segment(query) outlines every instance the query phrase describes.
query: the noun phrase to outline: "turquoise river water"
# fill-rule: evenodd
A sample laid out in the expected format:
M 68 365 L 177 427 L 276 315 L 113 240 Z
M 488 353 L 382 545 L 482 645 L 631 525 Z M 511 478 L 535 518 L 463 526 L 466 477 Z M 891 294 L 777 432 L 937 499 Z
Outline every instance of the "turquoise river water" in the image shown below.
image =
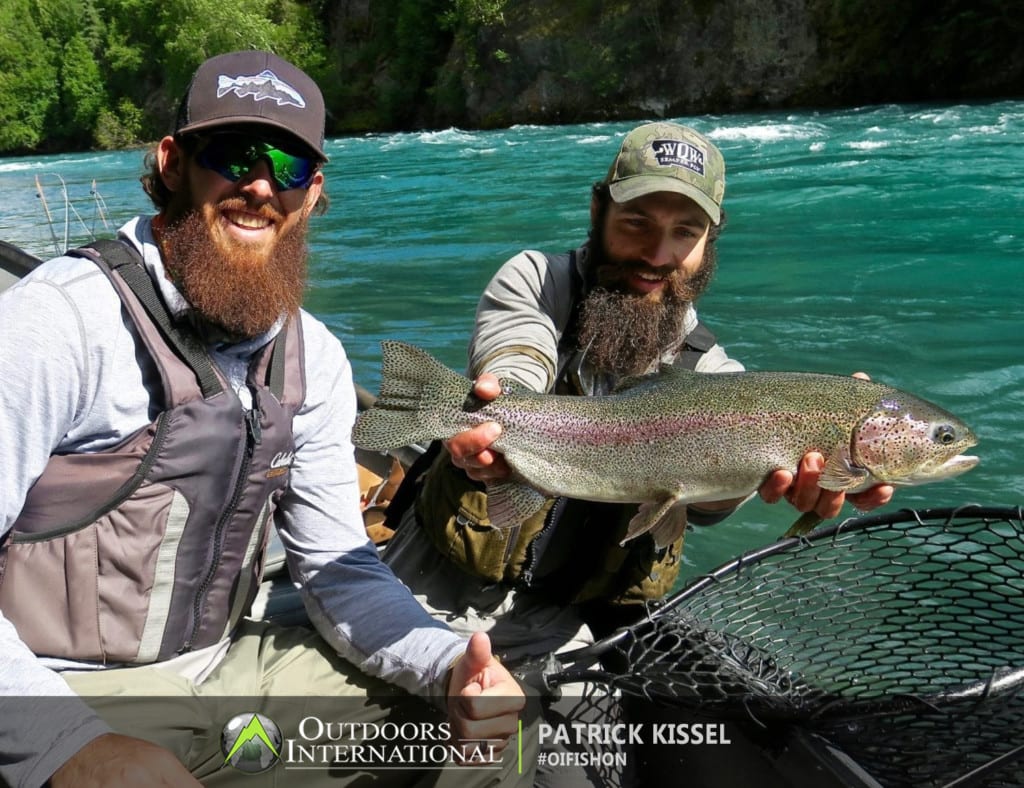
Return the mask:
M 979 434 L 979 467 L 952 481 L 900 490 L 889 508 L 1024 504 L 1024 352 L 1024 272 L 1024 101 L 967 105 L 888 105 L 836 111 L 680 117 L 714 139 L 726 155 L 728 226 L 721 239 L 719 273 L 699 310 L 730 352 L 751 368 L 848 373 L 862 369 L 876 379 L 917 393 L 960 415 Z M 380 340 L 396 338 L 422 345 L 461 370 L 477 296 L 496 267 L 523 247 L 557 252 L 578 244 L 588 230 L 588 186 L 602 176 L 630 122 L 472 132 L 459 130 L 356 136 L 328 140 L 327 186 L 332 202 L 328 215 L 313 219 L 310 308 L 346 345 L 359 383 L 376 391 Z M 150 208 L 138 184 L 142 151 L 0 159 L 0 237 L 44 256 L 95 235 L 109 235 L 125 220 Z M 776 539 L 793 519 L 792 509 L 754 501 L 719 527 L 694 531 L 687 540 L 685 577 L 711 569 L 738 554 Z

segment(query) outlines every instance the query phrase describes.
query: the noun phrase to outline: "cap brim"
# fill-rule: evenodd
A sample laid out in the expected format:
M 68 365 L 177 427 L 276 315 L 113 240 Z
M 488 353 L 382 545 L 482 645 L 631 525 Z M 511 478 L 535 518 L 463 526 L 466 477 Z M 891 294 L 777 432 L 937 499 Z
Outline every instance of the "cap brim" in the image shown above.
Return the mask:
M 260 127 L 272 129 L 278 132 L 284 132 L 285 136 L 310 153 L 322 163 L 326 163 L 329 159 L 323 150 L 295 134 L 294 129 L 287 125 L 271 119 L 263 119 L 250 115 L 220 117 L 188 124 L 176 130 L 175 135 L 184 135 L 217 129 L 221 127 L 228 127 L 247 128 Z
M 620 180 L 609 184 L 610 195 L 615 202 L 622 203 L 656 192 L 671 192 L 681 194 L 693 200 L 709 217 L 713 224 L 718 225 L 721 219 L 721 208 L 699 188 L 675 178 L 655 175 L 639 175 Z

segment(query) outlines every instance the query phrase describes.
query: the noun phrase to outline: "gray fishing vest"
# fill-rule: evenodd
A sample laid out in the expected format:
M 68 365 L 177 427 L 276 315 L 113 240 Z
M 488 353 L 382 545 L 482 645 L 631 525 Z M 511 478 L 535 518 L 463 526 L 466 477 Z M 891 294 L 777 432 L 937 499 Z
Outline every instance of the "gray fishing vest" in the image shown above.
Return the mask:
M 272 511 L 287 484 L 293 452 L 292 417 L 305 395 L 301 328 L 296 317 L 255 358 L 246 376 L 254 407 L 247 411 L 190 329 L 174 325 L 135 249 L 117 241 L 104 241 L 76 252 L 97 262 L 114 286 L 143 346 L 154 361 L 163 386 L 163 409 L 152 422 L 117 446 L 97 453 L 54 455 L 29 492 L 23 508 L 0 551 L 0 608 L 35 654 L 101 662 L 151 663 L 219 642 L 247 612 L 259 586 Z

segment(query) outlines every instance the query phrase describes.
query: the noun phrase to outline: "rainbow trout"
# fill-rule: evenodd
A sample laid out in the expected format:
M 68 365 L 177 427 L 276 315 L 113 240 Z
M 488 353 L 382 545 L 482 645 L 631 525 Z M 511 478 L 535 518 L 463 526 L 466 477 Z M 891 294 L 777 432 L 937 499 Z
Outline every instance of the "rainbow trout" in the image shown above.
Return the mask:
M 699 373 L 668 367 L 654 375 L 633 379 L 611 395 L 590 397 L 540 395 L 503 379 L 501 396 L 487 403 L 472 395 L 473 381 L 448 368 L 418 347 L 386 340 L 383 349 L 381 394 L 372 407 L 358 415 L 352 441 L 362 449 L 384 451 L 412 443 L 443 439 L 485 421 L 497 421 L 503 429 L 493 448 L 503 453 L 514 474 L 512 480 L 487 487 L 490 524 L 499 528 L 515 526 L 539 510 L 547 497 L 560 496 L 606 502 L 639 503 L 639 510 L 630 522 L 624 542 L 650 530 L 658 547 L 673 543 L 686 527 L 685 504 L 741 498 L 752 495 L 774 469 L 796 470 L 804 453 L 817 450 L 827 459 L 819 484 L 824 489 L 857 492 L 876 484 L 915 485 L 952 477 L 975 467 L 979 458 L 960 454 L 978 442 L 969 428 L 951 414 L 909 393 L 874 382 L 846 376 L 784 372 Z M 805 514 L 786 535 L 807 531 L 821 520 Z

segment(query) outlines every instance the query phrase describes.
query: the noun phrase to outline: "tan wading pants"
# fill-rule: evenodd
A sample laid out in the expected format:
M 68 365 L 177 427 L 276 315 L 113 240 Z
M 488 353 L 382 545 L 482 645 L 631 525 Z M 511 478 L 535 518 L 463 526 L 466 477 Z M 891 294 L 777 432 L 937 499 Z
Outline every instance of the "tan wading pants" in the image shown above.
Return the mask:
M 334 653 L 313 630 L 302 627 L 283 628 L 264 622 L 245 622 L 220 664 L 199 684 L 159 665 L 63 674 L 72 688 L 120 733 L 150 740 L 173 752 L 206 787 L 263 788 L 290 786 L 435 786 L 439 787 L 530 786 L 537 751 L 528 747 L 536 737 L 529 711 L 522 715 L 524 754 L 520 759 L 518 736 L 508 744 L 499 766 L 444 766 L 443 712 L 424 701 L 379 680 L 367 677 Z M 266 772 L 254 773 L 228 765 L 221 742 L 225 725 L 237 715 L 249 720 L 255 711 L 274 722 L 282 735 L 281 759 Z
M 382 557 L 430 614 L 463 635 L 482 630 L 490 634 L 493 650 L 508 662 L 592 645 L 593 635 L 572 606 L 554 605 L 544 599 L 476 578 L 445 561 L 416 522 L 414 507 L 408 509 Z M 637 784 L 631 747 L 606 740 L 602 731 L 621 730 L 626 721 L 620 699 L 591 684 L 572 684 L 561 687 L 561 698 L 544 700 L 541 719 L 547 733 L 545 742 L 539 742 L 540 732 L 532 744 L 539 745 L 536 783 L 537 788 L 583 788 L 587 786 L 626 788 Z M 579 724 L 596 725 L 589 730 Z

